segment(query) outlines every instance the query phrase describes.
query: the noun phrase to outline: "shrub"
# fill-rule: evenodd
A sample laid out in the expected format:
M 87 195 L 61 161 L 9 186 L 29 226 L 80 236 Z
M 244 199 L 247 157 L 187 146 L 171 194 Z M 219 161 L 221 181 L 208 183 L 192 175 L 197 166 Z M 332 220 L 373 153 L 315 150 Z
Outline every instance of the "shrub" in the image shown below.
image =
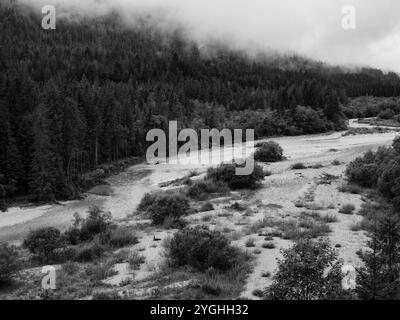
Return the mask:
M 392 110 L 388 108 L 384 110 L 379 113 L 378 117 L 379 119 L 388 120 L 392 118 L 395 114 L 394 114 L 393 110 Z
M 11 281 L 13 277 L 17 274 L 19 267 L 19 265 L 17 259 L 18 255 L 14 247 L 10 246 L 6 244 L 0 244 L 0 286 L 5 283 L 7 283 Z
M 362 188 L 357 185 L 353 184 L 342 184 L 338 189 L 340 192 L 354 194 L 361 194 L 362 192 Z
M 64 232 L 63 236 L 65 240 L 68 244 L 75 245 L 79 244 L 81 241 L 81 234 L 80 229 L 74 226 L 72 227 L 71 227 L 67 230 Z
M 126 227 L 113 227 L 115 228 L 110 228 L 105 232 L 100 237 L 103 244 L 108 245 L 112 247 L 119 248 L 138 243 L 138 239 L 137 238 L 130 228 Z
M 395 138 L 392 145 L 393 149 L 399 154 L 400 154 L 400 136 L 399 136 Z M 400 119 L 400 114 L 399 116 L 399 121 Z
M 7 203 L 5 200 L 0 198 L 0 211 L 3 212 L 7 212 L 8 208 Z M 2 187 L 1 185 L 0 188 Z
M 378 189 L 382 194 L 390 199 L 394 198 L 400 194 L 400 157 L 397 156 L 391 160 L 382 168 L 382 172 L 378 180 Z
M 97 263 L 88 266 L 85 271 L 86 275 L 90 277 L 92 281 L 100 281 L 105 279 L 116 274 L 116 272 L 111 268 L 110 264 L 104 263 Z
M 207 281 L 201 285 L 201 290 L 205 293 L 212 296 L 218 296 L 222 293 L 223 289 L 221 287 L 219 283 L 215 283 L 213 280 L 215 279 L 210 279 L 206 278 Z
M 363 187 L 372 187 L 376 185 L 378 177 L 378 166 L 375 164 L 362 164 L 356 160 L 349 164 L 346 170 L 346 175 L 350 183 L 355 183 Z
M 103 233 L 107 230 L 111 223 L 111 213 L 102 211 L 99 207 L 94 206 L 89 209 L 89 213 L 86 219 L 82 219 L 82 220 L 78 217 L 75 218 L 80 220 L 75 222 L 75 226 L 80 224 L 80 236 L 82 241 L 92 240 L 94 236 Z
M 159 194 L 160 193 L 146 193 L 139 204 L 137 210 L 142 212 L 146 212 L 151 205 L 155 202 Z
M 340 208 L 339 213 L 345 214 L 349 214 L 349 215 L 353 214 L 355 210 L 355 206 L 352 204 L 345 204 Z
M 167 216 L 164 220 L 162 226 L 165 229 L 183 229 L 186 225 L 187 224 L 183 219 L 172 216 Z
M 320 217 L 320 221 L 327 223 L 334 223 L 338 222 L 338 218 L 334 215 L 327 215 Z
M 255 153 L 253 158 L 257 161 L 264 162 L 275 162 L 282 161 L 283 159 L 283 150 L 281 146 L 277 143 L 275 142 L 266 142 L 262 143 L 258 143 L 255 147 L 258 148 Z
M 395 158 L 396 154 L 395 150 L 391 148 L 380 147 L 375 153 L 371 151 L 367 152 L 364 156 L 356 159 L 348 165 L 345 173 L 350 183 L 354 183 L 363 187 L 374 187 L 377 185 L 379 177 L 383 190 L 387 190 L 387 186 L 391 185 L 392 181 L 391 177 L 398 177 L 400 174 L 400 169 Z M 387 177 L 382 177 L 385 173 Z
M 198 270 L 202 271 L 212 267 L 219 270 L 227 270 L 233 267 L 239 255 L 238 249 L 230 245 L 229 240 L 219 232 L 210 230 L 206 227 L 198 227 L 192 228 L 186 228 L 183 230 L 179 231 L 167 242 L 165 244 L 167 251 L 167 255 L 172 263 L 177 266 L 183 266 L 187 265 Z
M 75 262 L 69 261 L 64 264 L 63 263 L 62 270 L 68 275 L 72 275 L 79 271 L 79 265 Z
M 340 166 L 342 164 L 339 160 L 335 159 L 337 160 L 333 160 L 331 164 L 334 166 Z
M 45 228 L 41 228 L 36 230 L 30 231 L 27 237 L 23 242 L 23 246 L 29 250 L 39 261 L 44 262 L 51 262 L 59 258 L 60 250 L 65 247 L 65 243 L 60 231 L 58 229 L 51 227 L 47 227 Z
M 148 212 L 152 220 L 155 225 L 163 225 L 164 220 L 168 217 L 178 218 L 188 214 L 189 207 L 189 200 L 185 196 L 178 194 L 159 194 L 155 199 L 153 203 L 147 208 L 147 212 Z
M 190 198 L 191 198 L 199 200 L 204 200 L 208 198 L 210 194 L 225 194 L 229 192 L 229 188 L 226 183 L 225 183 L 221 181 L 213 181 L 209 180 L 204 180 L 194 182 L 188 189 L 187 194 Z
M 273 284 L 265 290 L 264 298 L 275 300 L 303 300 L 334 299 L 341 296 L 342 292 L 342 264 L 337 259 L 337 252 L 332 248 L 328 242 L 321 241 L 317 242 L 308 239 L 299 241 L 291 248 L 282 251 L 284 259 L 278 260 L 278 270 L 273 279 Z
M 324 167 L 325 166 L 320 163 L 318 163 L 311 166 L 312 169 L 320 169 Z
M 263 297 L 263 291 L 259 289 L 256 289 L 252 292 L 253 296 L 261 298 Z
M 237 189 L 254 188 L 258 186 L 260 182 L 265 178 L 264 173 L 262 167 L 255 163 L 254 169 L 250 175 L 236 175 L 236 168 L 241 166 L 237 164 L 222 164 L 216 168 L 212 168 L 208 169 L 207 175 L 208 179 L 209 179 L 226 183 L 231 189 Z
M 79 262 L 89 262 L 101 258 L 104 252 L 104 248 L 96 241 L 86 244 L 85 244 L 76 249 L 75 250 L 75 257 L 74 259 Z
M 254 238 L 249 238 L 248 240 L 247 238 L 246 244 L 245 242 L 246 247 L 250 248 L 251 247 L 255 247 L 256 245 L 255 246 L 255 242 Z
M 230 208 L 237 211 L 241 211 L 241 212 L 246 210 L 246 207 L 243 205 L 237 202 L 236 202 L 232 204 Z
M 132 270 L 136 270 L 140 269 L 140 265 L 144 263 L 145 263 L 145 257 L 141 255 L 136 251 L 134 251 L 129 255 L 128 260 L 129 265 Z
M 261 246 L 265 249 L 275 249 L 276 247 L 274 243 L 272 242 L 267 242 L 265 243 Z
M 205 212 L 214 210 L 214 207 L 212 203 L 208 202 L 204 203 L 201 207 L 199 211 L 201 212 Z
M 302 163 L 296 163 L 292 165 L 291 168 L 293 170 L 303 170 L 308 168 Z
M 271 273 L 267 271 L 268 272 L 263 272 L 261 275 L 262 277 L 267 278 L 271 277 Z
M 102 291 L 94 292 L 93 295 L 93 300 L 107 301 L 108 300 L 120 300 L 122 299 L 118 292 L 114 290 L 110 291 Z

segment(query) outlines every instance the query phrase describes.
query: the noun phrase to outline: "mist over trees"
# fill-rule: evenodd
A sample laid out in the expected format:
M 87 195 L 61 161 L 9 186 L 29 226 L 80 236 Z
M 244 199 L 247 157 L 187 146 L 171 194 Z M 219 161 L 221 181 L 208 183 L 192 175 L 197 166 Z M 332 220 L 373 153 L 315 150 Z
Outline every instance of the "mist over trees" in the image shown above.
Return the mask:
M 364 95 L 391 96 L 400 94 L 400 78 L 394 73 L 385 74 L 378 70 L 366 69 L 347 71 L 305 61 L 296 57 L 282 58 L 278 64 L 267 58 L 249 59 L 245 53 L 231 50 L 221 45 L 212 44 L 202 47 L 187 40 L 176 31 L 162 32 L 144 22 L 135 29 L 124 27 L 116 15 L 73 22 L 57 20 L 57 30 L 42 30 L 41 16 L 15 5 L 0 4 L 0 106 L 0 196 L 7 198 L 19 195 L 33 194 L 36 200 L 51 200 L 73 198 L 79 193 L 81 186 L 80 175 L 104 163 L 132 156 L 143 156 L 147 147 L 145 137 L 148 130 L 155 128 L 168 129 L 168 120 L 178 120 L 180 128 L 255 129 L 255 137 L 315 133 L 345 128 L 345 120 L 341 107 L 350 98 Z

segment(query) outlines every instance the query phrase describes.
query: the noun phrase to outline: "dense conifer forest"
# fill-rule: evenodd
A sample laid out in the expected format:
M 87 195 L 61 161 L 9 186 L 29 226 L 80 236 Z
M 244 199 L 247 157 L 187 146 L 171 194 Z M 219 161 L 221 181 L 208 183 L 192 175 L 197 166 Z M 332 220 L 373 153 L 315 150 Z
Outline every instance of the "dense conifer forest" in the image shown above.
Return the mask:
M 397 74 L 366 68 L 346 70 L 294 56 L 273 57 L 260 55 L 250 58 L 246 53 L 230 49 L 226 45 L 215 43 L 199 46 L 187 39 L 177 30 L 161 31 L 145 20 L 137 24 L 135 28 L 124 26 L 117 15 L 73 21 L 57 20 L 57 30 L 42 30 L 41 15 L 26 8 L 1 3 L 0 11 L 0 196 L 7 198 L 23 195 L 32 195 L 35 200 L 53 200 L 73 198 L 80 192 L 82 173 L 95 169 L 98 165 L 132 156 L 144 156 L 146 148 L 146 132 L 153 128 L 168 129 L 168 120 L 178 120 L 180 128 L 243 128 L 254 128 L 256 137 L 315 133 L 342 129 L 346 127 L 342 106 L 347 104 L 349 98 L 367 95 L 381 97 L 400 95 L 400 80 Z

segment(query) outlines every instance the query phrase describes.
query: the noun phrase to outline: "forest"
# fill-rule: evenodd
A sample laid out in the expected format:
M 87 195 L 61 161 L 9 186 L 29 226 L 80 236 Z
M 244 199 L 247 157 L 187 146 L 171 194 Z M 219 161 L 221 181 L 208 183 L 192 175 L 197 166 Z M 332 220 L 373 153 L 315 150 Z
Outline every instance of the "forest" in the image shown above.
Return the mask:
M 398 75 L 368 68 L 342 69 L 296 56 L 276 56 L 260 55 L 251 58 L 246 52 L 230 49 L 226 44 L 211 42 L 201 47 L 188 39 L 178 30 L 162 31 L 145 19 L 132 28 L 125 26 L 116 14 L 100 18 L 83 18 L 78 21 L 57 20 L 57 30 L 42 30 L 40 14 L 20 5 L 2 3 L 0 7 L 0 195 L 3 199 L 29 195 L 33 201 L 51 201 L 75 198 L 82 190 L 82 174 L 103 164 L 133 156 L 143 156 L 147 147 L 145 139 L 147 131 L 154 128 L 167 129 L 169 120 L 177 120 L 180 128 L 255 129 L 256 138 L 268 136 L 308 134 L 345 129 L 346 117 L 353 114 L 351 110 L 344 114 L 343 109 L 351 98 L 362 96 L 390 97 L 400 95 L 400 79 Z

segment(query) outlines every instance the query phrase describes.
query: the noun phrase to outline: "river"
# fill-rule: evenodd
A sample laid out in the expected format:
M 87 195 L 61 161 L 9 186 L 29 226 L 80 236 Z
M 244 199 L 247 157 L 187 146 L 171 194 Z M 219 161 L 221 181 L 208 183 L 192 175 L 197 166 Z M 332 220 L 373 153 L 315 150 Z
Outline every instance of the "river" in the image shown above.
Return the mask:
M 215 165 L 221 162 L 220 150 L 216 149 L 212 151 L 205 150 L 200 152 L 211 155 L 212 162 L 208 164 L 175 165 L 171 164 L 141 164 L 130 167 L 125 171 L 108 179 L 113 191 L 111 196 L 100 196 L 88 193 L 85 198 L 81 200 L 67 201 L 60 204 L 38 206 L 16 207 L 9 208 L 8 212 L 0 214 L 0 241 L 21 239 L 29 230 L 44 226 L 52 226 L 64 228 L 70 224 L 75 212 L 84 215 L 90 205 L 97 205 L 110 212 L 116 220 L 123 219 L 132 214 L 145 193 L 158 189 L 160 184 L 166 182 L 186 176 L 190 171 L 195 170 L 201 173 L 205 172 L 209 166 Z M 290 137 L 281 137 L 270 139 L 279 143 L 283 149 L 288 161 L 301 161 L 305 159 L 310 159 L 327 155 L 334 149 L 339 153 L 352 149 L 374 147 L 391 144 L 397 132 L 390 132 L 378 134 L 343 136 L 341 131 L 328 134 L 309 135 Z M 232 147 L 224 148 L 225 160 L 240 151 L 241 145 Z M 356 120 L 350 120 L 349 127 L 371 127 L 368 125 L 358 124 Z M 277 166 L 275 171 L 288 165 L 284 162 L 281 167 Z M 248 147 L 245 151 L 249 154 L 253 150 Z

